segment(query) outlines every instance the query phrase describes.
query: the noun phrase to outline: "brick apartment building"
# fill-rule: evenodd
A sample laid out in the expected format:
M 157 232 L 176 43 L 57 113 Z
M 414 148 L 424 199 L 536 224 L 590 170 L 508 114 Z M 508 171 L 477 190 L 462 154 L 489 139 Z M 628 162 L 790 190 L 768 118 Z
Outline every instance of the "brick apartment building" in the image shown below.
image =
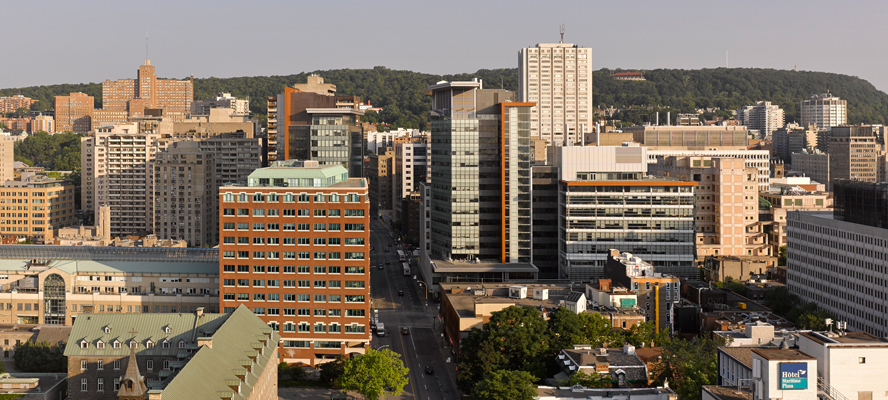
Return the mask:
M 130 117 L 147 115 L 146 109 L 163 109 L 163 115 L 175 121 L 182 121 L 191 111 L 191 104 L 193 100 L 193 76 L 191 80 L 158 79 L 155 73 L 155 67 L 150 64 L 150 60 L 145 60 L 145 64 L 138 67 L 136 79 L 120 79 L 116 81 L 105 80 L 102 84 L 102 110 L 108 112 L 112 120 L 102 121 L 95 121 L 96 123 L 125 122 L 125 117 Z M 121 115 L 124 119 L 120 120 Z
M 347 169 L 341 165 L 320 167 L 316 161 L 276 161 L 271 167 L 259 169 L 250 175 L 247 186 L 224 186 L 219 189 L 220 281 L 220 306 L 226 313 L 243 303 L 281 335 L 281 361 L 314 365 L 328 361 L 339 355 L 363 354 L 370 343 L 369 238 L 369 205 L 368 186 L 364 178 L 349 178 Z
M 20 108 L 24 108 L 30 110 L 31 105 L 37 101 L 19 94 L 7 97 L 0 97 L 0 113 L 16 112 Z

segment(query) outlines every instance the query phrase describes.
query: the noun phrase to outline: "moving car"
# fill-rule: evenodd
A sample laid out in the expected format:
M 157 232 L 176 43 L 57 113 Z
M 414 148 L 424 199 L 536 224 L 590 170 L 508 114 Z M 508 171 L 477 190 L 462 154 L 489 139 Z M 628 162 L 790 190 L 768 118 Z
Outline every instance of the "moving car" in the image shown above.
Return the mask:
M 385 265 L 390 265 L 390 261 L 386 260 L 388 261 L 385 261 Z
M 425 368 L 425 373 L 430 375 L 434 373 L 434 370 L 432 366 L 431 365 L 427 365 Z
M 404 295 L 404 291 L 402 290 L 398 290 L 398 296 L 402 296 Z
M 402 335 L 409 335 L 409 328 L 407 327 L 402 327 L 400 328 Z
M 384 268 L 383 264 L 379 264 L 378 267 L 379 270 L 383 270 Z

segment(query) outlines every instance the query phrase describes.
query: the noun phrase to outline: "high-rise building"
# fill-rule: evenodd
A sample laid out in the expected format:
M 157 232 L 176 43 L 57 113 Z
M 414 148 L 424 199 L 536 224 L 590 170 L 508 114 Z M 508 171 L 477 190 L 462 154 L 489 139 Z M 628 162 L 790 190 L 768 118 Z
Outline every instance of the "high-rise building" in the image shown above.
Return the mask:
M 274 109 L 274 129 L 268 128 L 268 145 L 269 159 L 284 160 L 292 159 L 317 161 L 322 165 L 344 165 L 352 177 L 363 177 L 364 140 L 360 117 L 365 112 L 348 106 L 356 103 L 354 96 L 333 96 L 334 84 L 331 91 L 321 94 L 288 87 L 273 100 L 269 98 L 269 109 Z M 310 81 L 309 86 L 316 89 Z M 271 156 L 273 150 L 275 155 Z
M 403 200 L 416 190 L 418 182 L 426 182 L 430 179 L 429 170 L 429 146 L 425 136 L 405 143 L 395 143 L 394 152 L 391 191 L 393 210 L 393 217 L 397 220 L 403 220 Z
M 873 126 L 856 125 L 854 126 L 835 126 L 830 130 L 829 145 L 828 149 L 830 165 L 830 178 L 834 181 L 840 179 L 849 179 L 867 182 L 879 182 L 880 163 L 884 161 L 880 156 L 881 146 L 876 135 L 876 131 Z
M 649 170 L 651 170 L 653 164 L 661 163 L 663 159 L 670 156 L 679 157 L 700 157 L 723 158 L 737 158 L 744 159 L 747 168 L 754 168 L 757 172 L 757 176 L 756 180 L 759 191 L 766 191 L 770 189 L 771 183 L 771 156 L 770 151 L 766 150 L 660 150 L 647 147 Z
M 249 117 L 250 113 L 249 106 L 249 97 L 242 99 L 234 97 L 229 93 L 220 93 L 213 97 L 207 98 L 203 100 L 192 102 L 190 113 L 192 116 L 197 115 L 203 115 L 210 116 L 210 109 L 223 109 L 227 110 L 227 114 L 232 117 Z
M 759 191 L 757 185 L 757 170 L 748 167 L 744 159 L 734 158 L 686 156 L 680 157 L 669 156 L 661 159 L 657 164 L 650 165 L 651 174 L 676 179 L 698 182 L 695 209 L 697 260 L 699 266 L 705 257 L 711 255 L 752 256 L 772 255 L 764 239 L 759 222 Z
M 94 108 L 94 98 L 83 93 L 72 93 L 67 96 L 56 96 L 54 106 L 55 128 L 57 132 L 61 132 L 70 131 L 78 133 L 88 133 L 92 127 L 92 116 Z
M 787 239 L 786 231 L 787 221 L 787 213 L 793 211 L 829 211 L 833 206 L 833 197 L 824 191 L 808 190 L 802 188 L 811 186 L 803 184 L 796 184 L 792 186 L 782 186 L 766 192 L 760 192 L 759 219 L 762 226 L 762 231 L 767 237 L 767 242 L 771 249 L 770 255 L 778 255 L 781 247 L 786 245 Z M 810 178 L 788 178 L 791 182 L 800 180 L 810 182 Z
M 832 182 L 830 174 L 830 155 L 822 152 L 816 148 L 812 150 L 802 150 L 801 152 L 792 154 L 792 161 L 791 170 L 808 177 L 815 181 L 826 185 L 826 191 L 832 191 Z
M 369 184 L 369 193 L 371 205 L 371 215 L 375 217 L 378 216 L 392 217 L 393 210 L 392 203 L 392 182 L 393 162 L 394 152 L 389 148 L 379 154 L 371 154 L 369 157 L 369 164 L 366 173 Z
M 368 188 L 364 178 L 350 178 L 344 166 L 319 166 L 317 161 L 278 161 L 249 175 L 247 186 L 223 186 L 219 193 L 220 213 L 220 306 L 226 313 L 243 303 L 281 335 L 281 361 L 317 365 L 341 355 L 363 354 L 370 345 L 369 230 L 370 226 Z
M 158 79 L 155 73 L 155 67 L 146 59 L 144 65 L 139 66 L 136 79 L 120 79 L 116 81 L 105 80 L 102 84 L 102 111 L 120 112 L 125 111 L 127 117 L 150 115 L 149 109 L 161 109 L 163 115 L 175 121 L 183 120 L 191 110 L 191 103 L 193 99 L 193 80 Z
M 833 212 L 788 212 L 787 235 L 787 274 L 786 281 L 789 291 L 797 295 L 803 303 L 815 302 L 819 309 L 839 317 L 846 322 L 850 330 L 861 331 L 880 337 L 888 336 L 888 310 L 884 307 L 882 299 L 888 298 L 888 289 L 884 283 L 888 277 L 888 229 L 834 219 Z
M 98 215 L 100 206 L 111 206 L 111 221 L 110 232 L 112 237 L 131 235 L 142 236 L 151 232 L 154 218 L 153 207 L 153 188 L 154 174 L 153 163 L 159 147 L 159 133 L 140 133 L 138 125 L 134 123 L 100 128 L 81 139 L 81 154 L 82 166 L 81 179 L 82 193 L 81 210 Z
M 221 134 L 190 140 L 175 139 L 160 139 L 160 148 L 153 166 L 154 174 L 154 218 L 153 231 L 160 239 L 185 240 L 193 247 L 215 246 L 219 243 L 217 218 L 218 212 L 217 196 L 219 187 L 231 183 L 245 184 L 250 173 L 262 166 L 262 148 L 261 139 L 252 137 L 251 133 L 238 132 Z
M 14 162 L 14 146 L 16 142 L 15 138 L 10 136 L 4 136 L 0 135 L 0 183 L 15 179 Z
M 14 207 L 20 212 L 12 213 L 5 213 L 5 218 L 0 220 L 0 235 L 15 237 L 28 240 L 37 243 L 51 243 L 54 236 L 54 230 L 74 224 L 76 220 L 74 214 L 74 185 L 64 180 L 53 179 L 45 176 L 39 176 L 32 172 L 23 172 L 20 180 L 6 180 L 0 187 L 0 203 L 11 204 L 25 204 Z
M 516 274 L 509 278 L 510 273 L 527 274 L 525 278 L 535 276 L 537 271 L 531 264 L 530 163 L 531 156 L 530 135 L 531 103 L 512 103 L 512 92 L 499 89 L 482 89 L 479 81 L 442 82 L 426 88 L 426 94 L 432 96 L 431 124 L 431 195 L 430 214 L 430 248 L 421 265 L 424 277 L 434 285 L 444 275 L 473 279 L 489 276 L 494 279 L 519 279 Z
M 31 105 L 37 101 L 19 94 L 17 95 L 7 97 L 0 97 L 0 113 L 5 113 L 14 112 L 21 108 L 26 108 L 24 109 L 30 110 Z
M 797 124 L 789 123 L 785 127 L 775 130 L 772 136 L 773 147 L 775 152 L 780 158 L 788 163 L 792 164 L 792 153 L 800 153 L 804 150 L 812 151 L 818 147 L 818 130 L 813 126 L 803 127 Z
M 801 101 L 801 119 L 800 124 L 804 127 L 815 123 L 818 129 L 826 129 L 847 124 L 847 101 L 834 96 L 829 93 L 813 95 L 810 99 Z
M 584 126 L 585 132 L 593 132 L 592 81 L 592 49 L 568 43 L 541 43 L 533 47 L 522 48 L 519 52 L 519 84 L 518 95 L 519 101 L 536 103 L 531 112 L 531 136 L 547 140 L 550 145 L 561 145 L 567 142 L 574 144 L 581 142 L 580 133 Z
M 835 208 L 835 219 L 842 221 L 888 229 L 888 182 L 877 183 L 863 182 L 851 180 L 838 180 L 833 185 Z
M 558 220 L 551 216 L 558 215 L 558 199 L 559 191 L 558 168 L 552 165 L 532 165 L 532 262 L 539 270 L 539 279 L 558 279 L 559 251 L 559 239 Z
M 762 138 L 770 137 L 773 132 L 783 127 L 785 123 L 784 110 L 776 105 L 772 105 L 770 101 L 758 101 L 753 105 L 745 106 L 737 111 L 736 118 L 744 125 L 753 130 L 757 130 Z
M 601 278 L 610 249 L 617 248 L 642 256 L 655 267 L 657 271 L 683 277 L 695 277 L 699 275 L 695 264 L 694 211 L 696 182 L 690 179 L 655 178 L 647 177 L 647 159 L 644 146 L 566 146 L 550 148 L 548 160 L 559 168 L 558 223 L 559 278 L 580 281 Z
M 618 249 L 610 249 L 607 253 L 607 258 L 603 268 L 605 277 L 635 292 L 638 300 L 638 307 L 644 309 L 645 315 L 645 322 L 652 322 L 658 331 L 665 329 L 672 333 L 674 320 L 674 305 L 680 304 L 680 282 L 678 277 L 660 272 L 651 263 L 643 261 L 641 257 L 628 252 L 622 252 Z

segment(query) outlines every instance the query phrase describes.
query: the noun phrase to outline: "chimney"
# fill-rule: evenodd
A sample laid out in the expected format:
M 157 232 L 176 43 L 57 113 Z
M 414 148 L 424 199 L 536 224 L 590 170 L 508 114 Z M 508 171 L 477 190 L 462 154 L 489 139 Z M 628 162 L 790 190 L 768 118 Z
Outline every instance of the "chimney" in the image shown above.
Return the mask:
M 198 348 L 205 346 L 206 346 L 211 349 L 212 349 L 212 338 L 210 337 L 198 337 L 197 340 L 197 344 Z
M 610 291 L 611 289 L 611 280 L 609 279 L 599 279 L 599 289 L 602 291 Z
M 149 390 L 147 394 L 147 400 L 162 400 L 162 390 Z

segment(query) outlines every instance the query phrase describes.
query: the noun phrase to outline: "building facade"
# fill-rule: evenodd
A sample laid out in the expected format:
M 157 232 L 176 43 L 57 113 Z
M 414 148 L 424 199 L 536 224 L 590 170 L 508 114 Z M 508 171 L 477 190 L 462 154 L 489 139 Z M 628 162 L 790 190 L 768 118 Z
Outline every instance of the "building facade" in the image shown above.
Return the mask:
M 860 331 L 880 337 L 888 336 L 888 308 L 883 307 L 880 299 L 888 298 L 888 290 L 885 285 L 888 268 L 888 229 L 858 224 L 834 219 L 832 212 L 789 212 L 787 231 L 787 288 L 805 302 L 816 302 L 818 308 L 843 319 L 851 330 Z
M 71 93 L 67 96 L 55 96 L 54 109 L 55 128 L 57 132 L 71 131 L 77 133 L 88 133 L 92 128 L 92 116 L 94 108 L 94 98 L 83 93 Z
M 801 118 L 800 125 L 807 126 L 814 124 L 819 129 L 826 129 L 847 124 L 847 101 L 839 98 L 828 93 L 816 94 L 809 99 L 801 101 Z
M 4 305 L 0 315 L 0 323 L 16 323 L 62 325 L 72 325 L 81 314 L 188 312 L 202 306 L 211 311 L 218 309 L 218 251 L 214 249 L 186 249 L 182 248 L 47 246 L 8 245 L 0 247 L 0 300 Z
M 612 249 L 608 252 L 603 275 L 614 282 L 633 291 L 637 296 L 637 306 L 645 312 L 645 322 L 651 322 L 659 330 L 666 329 L 672 333 L 674 324 L 674 305 L 680 303 L 680 285 L 679 278 L 672 275 L 655 272 L 655 267 L 639 257 L 627 252 L 621 252 L 616 249 Z
M 15 95 L 6 97 L 0 97 L 0 113 L 5 113 L 16 112 L 18 109 L 23 108 L 30 110 L 32 104 L 33 104 L 37 101 L 19 94 Z
M 45 176 L 37 176 L 32 173 L 25 173 L 21 180 L 6 180 L 0 189 L 0 234 L 27 240 L 38 244 L 51 243 L 56 231 L 60 228 L 76 223 L 74 204 L 74 197 L 75 187 L 68 181 L 49 178 Z M 14 213 L 8 211 L 19 211 Z
M 704 258 L 711 255 L 752 256 L 772 255 L 759 225 L 759 206 L 757 180 L 757 170 L 746 166 L 746 160 L 737 158 L 693 157 L 674 157 L 670 156 L 651 166 L 652 174 L 677 179 L 697 182 L 695 218 L 696 232 L 697 261 L 700 265 Z
M 835 219 L 852 223 L 871 226 L 888 230 L 888 182 L 876 183 L 870 183 L 847 180 L 841 180 L 836 182 L 834 186 L 835 204 Z
M 767 235 L 767 242 L 771 250 L 770 255 L 775 256 L 779 255 L 779 249 L 787 244 L 787 214 L 792 211 L 830 211 L 833 206 L 833 198 L 829 193 L 822 191 L 808 191 L 785 188 L 759 193 L 760 200 L 764 200 L 768 203 L 759 205 L 759 220 L 762 225 L 762 232 Z
M 15 179 L 15 171 L 14 148 L 16 141 L 14 137 L 8 136 L 0 136 L 0 183 Z
M 190 313 L 177 313 L 126 315 L 105 314 L 78 320 L 72 330 L 72 342 L 65 349 L 68 365 L 68 399 L 140 400 L 148 398 L 160 400 L 225 398 L 230 399 L 265 399 L 277 397 L 278 335 L 243 306 L 232 312 L 225 314 L 207 313 L 201 308 Z
M 558 204 L 559 184 L 557 167 L 548 165 L 532 165 L 532 262 L 539 270 L 539 279 L 557 279 L 559 275 L 558 267 L 559 263 L 559 237 L 558 220 L 551 217 L 559 212 Z
M 369 200 L 367 182 L 362 178 L 350 178 L 344 166 L 320 167 L 317 162 L 278 161 L 270 167 L 257 170 L 249 176 L 247 186 L 225 186 L 220 189 L 220 275 L 221 309 L 227 312 L 243 303 L 281 335 L 281 360 L 316 365 L 329 361 L 340 355 L 363 354 L 370 345 L 369 230 Z
M 393 170 L 391 189 L 392 197 L 391 202 L 394 210 L 393 219 L 403 220 L 402 200 L 416 190 L 418 182 L 428 182 L 430 178 L 429 169 L 429 144 L 423 138 L 419 139 L 405 143 L 396 143 L 394 147 Z
M 145 235 L 153 230 L 154 211 L 153 192 L 154 171 L 153 164 L 159 148 L 159 134 L 151 133 L 140 133 L 137 124 L 128 124 L 101 128 L 81 138 L 81 154 L 82 170 L 81 181 L 82 190 L 81 210 L 99 215 L 99 207 L 106 205 L 111 206 L 111 221 L 110 232 L 112 236 Z
M 835 126 L 830 131 L 828 152 L 830 156 L 830 176 L 831 180 L 848 179 L 869 182 L 880 182 L 879 172 L 883 167 L 884 158 L 881 153 L 882 147 L 878 140 L 877 131 L 873 126 Z
M 787 124 L 786 126 L 776 130 L 772 136 L 772 140 L 774 151 L 780 158 L 788 163 L 792 164 L 792 153 L 800 153 L 804 150 L 811 151 L 818 147 L 818 131 L 813 125 L 805 127 L 795 124 Z
M 770 101 L 758 101 L 753 105 L 745 106 L 736 112 L 736 118 L 744 125 L 753 130 L 757 130 L 760 134 L 762 138 L 770 137 L 773 132 L 783 127 L 785 123 L 784 112 L 778 105 L 772 105 Z
M 224 109 L 229 116 L 234 117 L 250 117 L 249 102 L 249 97 L 242 99 L 234 97 L 229 93 L 219 93 L 214 97 L 206 98 L 206 99 L 192 102 L 190 113 L 192 116 L 197 115 L 205 115 L 210 116 L 210 109 Z
M 369 191 L 371 206 L 371 216 L 378 216 L 393 217 L 392 195 L 394 192 L 392 188 L 393 162 L 394 155 L 390 148 L 380 154 L 371 154 L 369 157 L 369 165 L 367 171 L 367 177 L 369 184 Z
M 652 174 L 656 175 L 657 166 L 655 164 L 662 163 L 664 158 L 671 156 L 680 158 L 687 157 L 733 158 L 737 158 L 746 160 L 746 168 L 753 168 L 757 170 L 757 177 L 755 178 L 759 191 L 766 191 L 770 189 L 771 173 L 770 152 L 767 150 L 651 150 L 649 147 L 647 151 L 648 157 L 649 167 L 648 171 Z
M 791 170 L 799 173 L 810 178 L 814 181 L 825 184 L 827 191 L 832 191 L 832 181 L 830 171 L 830 155 L 816 150 L 810 151 L 804 150 L 801 152 L 792 154 L 792 161 Z
M 696 277 L 694 229 L 694 194 L 698 184 L 690 179 L 677 180 L 646 177 L 647 159 L 644 147 L 636 146 L 613 147 L 609 146 L 566 146 L 550 148 L 549 161 L 559 169 L 558 216 L 559 261 L 560 279 L 585 280 L 602 277 L 609 250 L 616 247 L 639 254 L 655 266 L 658 271 L 685 277 Z
M 126 117 L 135 117 L 149 114 L 148 109 L 161 109 L 163 115 L 173 120 L 179 121 L 184 120 L 191 110 L 191 104 L 193 100 L 193 80 L 158 79 L 155 73 L 155 67 L 146 59 L 144 65 L 139 66 L 136 79 L 120 79 L 116 81 L 105 80 L 102 84 L 102 110 L 114 112 L 126 112 Z
M 531 110 L 531 136 L 547 140 L 549 145 L 575 144 L 580 143 L 583 129 L 587 132 L 593 132 L 592 83 L 592 49 L 568 43 L 540 43 L 535 46 L 521 49 L 518 56 L 519 74 L 518 101 L 523 102 L 532 102 L 536 104 Z

